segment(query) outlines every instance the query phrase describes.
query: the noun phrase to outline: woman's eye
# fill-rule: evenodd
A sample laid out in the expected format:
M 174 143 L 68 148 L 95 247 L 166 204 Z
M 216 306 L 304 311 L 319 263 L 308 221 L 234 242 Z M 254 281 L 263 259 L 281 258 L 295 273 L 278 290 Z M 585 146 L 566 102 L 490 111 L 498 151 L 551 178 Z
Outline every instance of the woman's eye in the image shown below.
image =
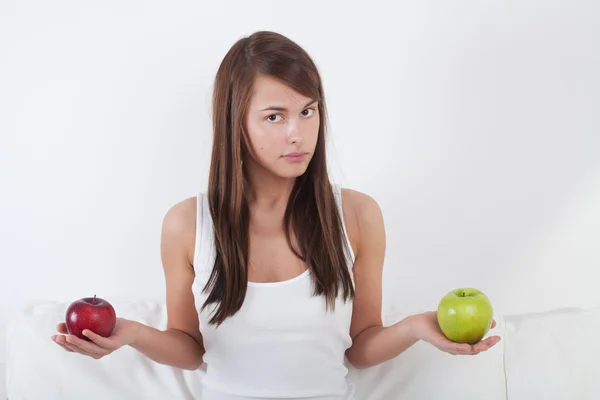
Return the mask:
M 313 114 L 314 110 L 312 109 L 305 109 L 304 111 L 303 109 L 302 115 L 305 116 L 311 116 Z
M 278 114 L 273 114 L 271 115 L 270 115 L 266 118 L 271 122 L 277 122 L 280 121 L 276 119 L 279 117 L 280 118 L 282 117 Z

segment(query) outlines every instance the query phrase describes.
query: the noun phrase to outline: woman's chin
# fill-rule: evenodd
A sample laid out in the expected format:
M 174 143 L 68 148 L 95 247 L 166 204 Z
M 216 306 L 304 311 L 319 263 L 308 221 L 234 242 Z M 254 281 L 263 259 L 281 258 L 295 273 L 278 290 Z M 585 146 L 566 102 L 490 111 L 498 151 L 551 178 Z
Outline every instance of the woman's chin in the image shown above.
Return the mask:
M 294 166 L 291 166 L 287 168 L 276 171 L 274 171 L 275 175 L 285 179 L 290 179 L 297 178 L 303 175 L 307 170 L 308 165 L 298 165 Z

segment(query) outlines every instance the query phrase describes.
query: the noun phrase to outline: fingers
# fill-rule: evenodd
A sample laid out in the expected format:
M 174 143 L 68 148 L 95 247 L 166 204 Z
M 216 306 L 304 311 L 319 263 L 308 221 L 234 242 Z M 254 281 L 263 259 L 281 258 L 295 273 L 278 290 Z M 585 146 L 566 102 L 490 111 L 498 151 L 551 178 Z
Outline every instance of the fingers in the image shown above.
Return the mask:
M 498 336 L 494 336 L 486 339 L 477 343 L 477 344 L 473 345 L 473 349 L 475 355 L 481 352 L 489 350 L 492 347 L 500 341 L 500 337 Z
M 495 328 L 496 326 L 496 322 L 497 321 L 493 320 L 491 325 L 491 329 Z
M 89 353 L 66 341 L 66 336 L 62 335 L 55 335 L 54 337 L 53 335 L 53 340 L 60 346 L 68 352 L 77 353 L 95 358 L 97 358 L 97 355 L 94 355 Z
M 76 336 L 72 335 L 65 336 L 68 343 L 89 354 L 103 356 L 110 354 L 110 350 L 103 348 L 94 343 L 89 342 L 81 339 Z
M 499 342 L 501 338 L 500 337 L 500 336 L 495 335 L 497 336 L 492 336 L 487 338 L 481 342 L 480 343 L 485 346 L 489 349 L 490 348 Z
M 488 350 L 500 341 L 500 337 L 498 336 L 492 336 L 471 346 L 471 350 L 468 354 L 474 355 Z
M 104 349 L 94 344 L 81 339 L 73 335 L 52 335 L 52 340 L 66 350 L 66 351 L 73 352 L 88 356 L 92 358 L 97 359 L 102 358 L 102 357 L 111 353 L 111 351 L 107 349 Z
M 462 344 L 456 344 L 455 347 L 455 351 L 457 355 L 471 355 L 475 354 L 476 350 L 474 345 L 464 343 Z
M 51 338 L 54 342 L 65 350 L 69 352 L 73 352 L 73 350 L 72 350 L 59 341 L 58 337 L 60 336 L 58 335 L 53 335 Z
M 66 325 L 63 321 L 62 323 L 59 323 L 56 328 L 59 333 L 64 334 L 68 334 L 67 327 L 66 329 Z
M 476 355 L 480 353 L 488 350 L 501 340 L 499 336 L 493 336 L 484 340 L 472 345 L 464 343 L 457 343 L 449 341 L 445 341 L 441 340 L 436 346 L 441 350 L 454 355 Z
M 67 348 L 72 352 L 81 354 L 98 360 L 99 356 L 95 354 L 92 354 L 81 349 L 74 345 L 67 342 L 63 345 L 63 346 Z
M 444 351 L 453 355 L 460 355 L 467 354 L 471 352 L 471 345 L 467 344 L 456 343 L 445 339 L 440 339 L 436 345 L 440 350 Z
M 114 350 L 119 347 L 116 343 L 112 340 L 99 335 L 87 329 L 85 329 L 81 332 L 87 337 L 95 344 L 100 347 L 105 349 Z

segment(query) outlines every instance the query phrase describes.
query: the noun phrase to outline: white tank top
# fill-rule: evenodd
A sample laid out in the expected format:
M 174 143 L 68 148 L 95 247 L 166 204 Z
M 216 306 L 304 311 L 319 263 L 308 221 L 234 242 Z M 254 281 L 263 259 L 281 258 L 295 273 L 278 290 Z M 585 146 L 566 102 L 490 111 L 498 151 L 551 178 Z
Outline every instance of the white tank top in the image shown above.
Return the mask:
M 344 351 L 353 344 L 349 333 L 352 313 L 352 302 L 338 299 L 334 312 L 326 310 L 324 296 L 312 296 L 313 288 L 309 270 L 296 277 L 285 281 L 266 283 L 248 282 L 247 293 L 242 308 L 233 316 L 228 318 L 217 328 L 209 323 L 212 306 L 199 313 L 200 327 L 206 351 L 204 358 L 206 373 L 203 379 L 203 400 L 287 399 L 336 400 L 353 400 L 354 387 L 346 379 L 348 365 Z M 197 309 L 201 308 L 207 296 L 202 291 L 211 273 L 215 255 L 211 217 L 206 194 L 202 193 L 198 198 L 196 244 L 194 262 L 196 276 L 192 287 Z M 339 211 L 343 221 L 341 202 L 341 187 L 333 186 Z M 350 269 L 354 259 L 344 224 L 344 237 L 351 252 L 348 256 Z

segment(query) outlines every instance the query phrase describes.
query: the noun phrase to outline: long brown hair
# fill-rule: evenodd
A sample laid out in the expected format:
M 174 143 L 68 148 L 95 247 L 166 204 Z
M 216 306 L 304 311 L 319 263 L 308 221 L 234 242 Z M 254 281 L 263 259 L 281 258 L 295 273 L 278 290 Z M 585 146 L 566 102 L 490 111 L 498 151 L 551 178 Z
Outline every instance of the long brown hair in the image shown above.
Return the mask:
M 209 293 L 202 308 L 217 304 L 210 322 L 218 325 L 241 308 L 246 294 L 248 278 L 249 238 L 249 210 L 244 188 L 245 183 L 242 160 L 250 148 L 244 125 L 244 119 L 252 96 L 255 79 L 260 76 L 271 76 L 285 83 L 300 94 L 318 101 L 320 124 L 315 152 L 306 172 L 296 179 L 284 216 L 288 244 L 297 257 L 307 263 L 312 272 L 315 295 L 324 295 L 328 309 L 333 309 L 340 292 L 345 300 L 354 298 L 354 289 L 348 265 L 348 247 L 344 238 L 343 223 L 338 210 L 327 170 L 325 136 L 327 121 L 322 82 L 315 63 L 301 47 L 283 35 L 274 32 L 260 31 L 236 42 L 225 56 L 216 74 L 213 98 L 213 145 L 209 176 L 208 199 L 213 222 L 216 253 L 213 270 L 204 291 Z M 291 237 L 292 230 L 297 238 L 298 248 L 293 247 Z

